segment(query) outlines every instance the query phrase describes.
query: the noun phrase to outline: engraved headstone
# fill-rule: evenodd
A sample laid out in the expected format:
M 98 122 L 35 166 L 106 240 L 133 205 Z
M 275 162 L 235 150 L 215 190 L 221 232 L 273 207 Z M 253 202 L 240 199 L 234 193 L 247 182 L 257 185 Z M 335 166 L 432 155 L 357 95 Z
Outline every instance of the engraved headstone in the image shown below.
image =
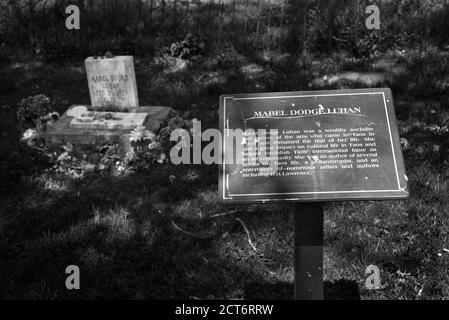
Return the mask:
M 110 58 L 100 58 L 90 57 L 85 60 L 86 73 L 88 80 L 91 103 L 93 107 L 113 107 L 119 109 L 135 108 L 139 106 L 137 88 L 135 74 L 133 56 L 117 56 Z

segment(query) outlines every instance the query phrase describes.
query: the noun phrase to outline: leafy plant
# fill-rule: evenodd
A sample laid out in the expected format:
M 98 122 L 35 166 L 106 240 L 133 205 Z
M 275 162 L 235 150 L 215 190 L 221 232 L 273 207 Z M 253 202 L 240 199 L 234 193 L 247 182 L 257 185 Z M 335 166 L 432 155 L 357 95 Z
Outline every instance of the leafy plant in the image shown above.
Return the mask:
M 205 51 L 205 43 L 201 41 L 198 37 L 193 36 L 192 34 L 188 34 L 185 39 L 181 41 L 175 42 L 171 44 L 170 49 L 170 55 L 174 57 L 183 59 L 187 60 L 199 55 L 203 55 Z
M 145 126 L 139 126 L 137 127 L 131 131 L 129 139 L 131 143 L 131 144 L 136 150 L 138 152 L 142 151 L 145 147 L 155 142 L 156 138 L 156 135 L 152 132 L 146 129 Z
M 52 104 L 50 98 L 42 94 L 38 94 L 40 95 L 31 96 L 22 100 L 19 105 L 17 113 L 17 117 L 22 124 L 27 125 L 35 125 L 38 119 L 45 116 L 49 114 L 52 108 Z

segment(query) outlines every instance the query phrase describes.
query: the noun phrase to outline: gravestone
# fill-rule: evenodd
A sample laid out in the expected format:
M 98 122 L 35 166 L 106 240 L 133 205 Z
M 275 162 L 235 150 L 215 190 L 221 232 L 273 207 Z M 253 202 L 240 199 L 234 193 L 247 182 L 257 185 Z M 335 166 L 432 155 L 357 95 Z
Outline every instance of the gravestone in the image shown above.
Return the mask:
M 90 57 L 85 60 L 85 65 L 89 88 L 91 103 L 92 107 L 114 107 L 118 109 L 125 109 L 134 108 L 139 106 L 137 89 L 134 66 L 134 61 L 132 56 L 117 56 L 110 58 L 103 58 Z
M 129 133 L 138 126 L 143 126 L 147 129 L 157 134 L 162 127 L 166 125 L 173 111 L 170 107 L 158 106 L 139 106 L 133 60 L 133 56 L 122 56 L 112 57 L 108 56 L 99 58 L 90 57 L 85 60 L 85 64 L 92 106 L 74 105 L 69 108 L 55 124 L 48 129 L 45 135 L 46 141 L 49 145 L 59 145 L 67 143 L 82 145 L 98 145 L 106 142 L 119 143 L 129 148 Z

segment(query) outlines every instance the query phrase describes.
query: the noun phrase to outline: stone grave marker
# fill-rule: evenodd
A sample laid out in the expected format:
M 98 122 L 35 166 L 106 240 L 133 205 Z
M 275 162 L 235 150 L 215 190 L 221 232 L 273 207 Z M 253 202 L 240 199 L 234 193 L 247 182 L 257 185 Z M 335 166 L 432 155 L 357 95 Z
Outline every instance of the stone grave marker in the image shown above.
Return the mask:
M 119 56 L 115 57 L 96 58 L 90 57 L 85 60 L 86 69 L 92 106 L 80 105 L 72 105 L 53 126 L 48 129 L 45 136 L 48 145 L 59 145 L 67 143 L 82 145 L 97 145 L 106 142 L 119 143 L 128 146 L 129 133 L 138 126 L 143 126 L 147 129 L 157 134 L 161 128 L 167 124 L 169 118 L 173 111 L 170 107 L 158 106 L 139 106 L 133 60 L 133 56 Z
M 119 110 L 124 109 L 135 108 L 139 106 L 137 89 L 134 66 L 134 61 L 132 56 L 117 56 L 110 58 L 101 58 L 90 57 L 85 60 L 85 65 L 89 88 L 91 103 L 92 107 L 114 107 Z

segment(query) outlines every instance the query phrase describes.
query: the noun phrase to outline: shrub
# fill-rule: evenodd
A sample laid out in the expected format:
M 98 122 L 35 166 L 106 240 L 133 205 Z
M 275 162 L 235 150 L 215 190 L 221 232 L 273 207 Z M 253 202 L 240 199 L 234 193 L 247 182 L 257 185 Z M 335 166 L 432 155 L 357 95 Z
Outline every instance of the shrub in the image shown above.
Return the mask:
M 205 51 L 205 43 L 198 38 L 190 34 L 188 34 L 185 39 L 181 41 L 175 42 L 171 44 L 170 49 L 170 55 L 174 57 L 183 59 L 187 60 L 199 55 L 203 55 Z
M 50 98 L 42 94 L 38 94 L 40 95 L 31 96 L 22 100 L 19 105 L 17 113 L 17 117 L 21 124 L 26 126 L 31 125 L 36 125 L 37 120 L 41 117 L 48 115 L 51 111 L 52 105 Z

